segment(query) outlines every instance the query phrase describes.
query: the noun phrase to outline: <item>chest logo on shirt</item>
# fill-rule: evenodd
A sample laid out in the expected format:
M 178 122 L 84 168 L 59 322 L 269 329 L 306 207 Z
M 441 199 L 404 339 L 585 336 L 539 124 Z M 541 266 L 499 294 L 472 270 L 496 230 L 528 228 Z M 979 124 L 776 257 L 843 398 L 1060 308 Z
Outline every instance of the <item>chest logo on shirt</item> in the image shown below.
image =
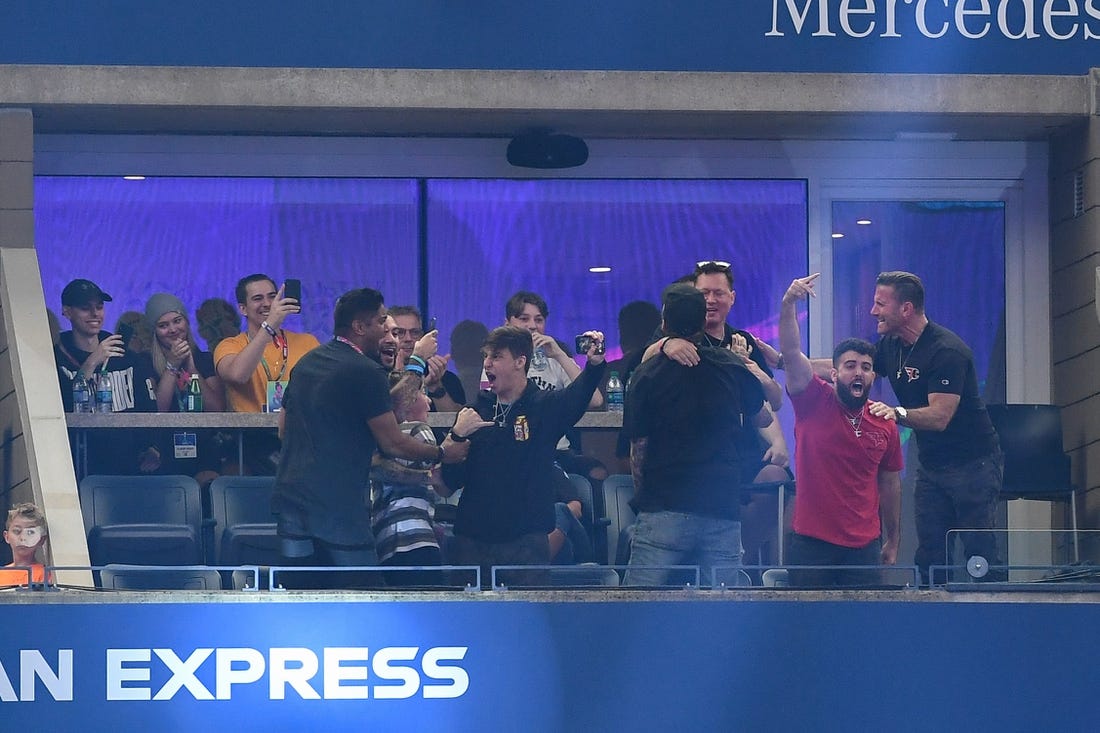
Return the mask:
M 912 383 L 920 378 L 920 373 L 919 369 L 914 367 L 906 366 L 904 370 L 908 378 L 908 383 Z
M 514 437 L 515 441 L 527 441 L 530 436 L 528 421 L 525 415 L 521 415 L 516 417 L 515 421 L 513 425 Z
M 886 449 L 888 441 L 886 433 L 878 430 L 869 430 L 864 432 L 867 437 L 866 441 L 871 449 L 876 452 L 882 452 Z

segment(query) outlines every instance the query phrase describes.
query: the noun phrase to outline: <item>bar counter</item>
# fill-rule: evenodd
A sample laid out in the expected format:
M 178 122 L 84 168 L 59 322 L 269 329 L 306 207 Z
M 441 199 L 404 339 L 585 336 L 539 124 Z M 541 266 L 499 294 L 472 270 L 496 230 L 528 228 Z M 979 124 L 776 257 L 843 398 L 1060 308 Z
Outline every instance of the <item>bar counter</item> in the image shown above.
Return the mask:
M 80 430 L 93 429 L 149 428 L 208 428 L 242 430 L 247 429 L 276 428 L 278 423 L 278 413 L 255 413 L 209 412 L 204 413 L 102 413 L 66 414 L 66 421 L 69 428 Z M 575 426 L 582 429 L 619 429 L 622 424 L 622 414 L 602 411 L 591 411 L 584 414 Z M 428 424 L 437 428 L 450 427 L 454 422 L 456 412 L 434 412 L 429 414 Z

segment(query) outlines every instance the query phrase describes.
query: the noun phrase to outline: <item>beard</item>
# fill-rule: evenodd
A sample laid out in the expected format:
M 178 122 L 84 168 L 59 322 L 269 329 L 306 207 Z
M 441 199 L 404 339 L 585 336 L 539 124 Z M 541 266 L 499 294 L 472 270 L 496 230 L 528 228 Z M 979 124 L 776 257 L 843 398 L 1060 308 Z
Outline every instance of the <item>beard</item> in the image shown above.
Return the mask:
M 850 386 L 842 384 L 838 382 L 836 386 L 836 393 L 838 398 L 843 405 L 850 410 L 861 410 L 868 400 L 867 389 L 867 385 L 863 385 L 863 390 L 861 395 L 854 395 L 851 391 Z

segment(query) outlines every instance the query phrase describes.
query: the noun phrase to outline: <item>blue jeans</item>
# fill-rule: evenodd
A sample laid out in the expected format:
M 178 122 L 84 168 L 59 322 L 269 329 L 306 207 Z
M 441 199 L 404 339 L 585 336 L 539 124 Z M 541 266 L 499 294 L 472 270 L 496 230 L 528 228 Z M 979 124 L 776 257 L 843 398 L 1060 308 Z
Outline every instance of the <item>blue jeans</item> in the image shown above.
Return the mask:
M 674 571 L 660 568 L 639 569 L 638 566 L 699 565 L 701 585 L 710 585 L 713 566 L 740 566 L 742 561 L 741 526 L 739 521 L 681 512 L 641 512 L 635 523 L 629 563 L 624 585 L 659 586 L 668 584 Z M 682 579 L 677 575 L 675 584 L 679 585 L 688 580 L 694 582 L 694 577 Z

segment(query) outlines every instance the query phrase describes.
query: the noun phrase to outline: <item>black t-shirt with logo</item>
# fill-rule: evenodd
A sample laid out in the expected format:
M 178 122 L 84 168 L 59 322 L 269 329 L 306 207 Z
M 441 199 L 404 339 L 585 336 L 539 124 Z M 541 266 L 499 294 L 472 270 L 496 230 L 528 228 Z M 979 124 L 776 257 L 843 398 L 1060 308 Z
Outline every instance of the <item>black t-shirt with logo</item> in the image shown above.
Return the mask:
M 915 430 L 921 464 L 932 469 L 959 465 L 992 454 L 997 448 L 996 434 L 980 396 L 972 351 L 955 333 L 930 321 L 911 348 L 895 335 L 881 338 L 876 347 L 875 372 L 887 376 L 900 405 L 908 409 L 927 407 L 929 393 L 959 394 L 960 401 L 954 416 L 943 431 Z
M 84 458 L 86 465 L 77 465 L 78 473 L 86 468 L 88 474 L 114 474 L 133 475 L 142 473 L 142 462 L 149 448 L 154 448 L 160 453 L 161 461 L 152 461 L 152 473 L 165 473 L 166 457 L 170 444 L 166 447 L 157 431 L 143 428 L 88 430 Z M 145 353 L 127 351 L 124 355 L 108 358 L 105 372 L 101 369 L 89 383 L 89 389 L 94 391 L 97 379 L 109 379 L 112 385 L 112 412 L 157 412 L 155 391 L 157 379 L 151 358 Z M 67 413 L 73 410 L 72 382 L 76 372 L 92 353 L 76 347 L 72 330 L 60 333 L 59 343 L 54 349 L 63 406 Z M 101 331 L 98 337 L 101 341 L 111 336 L 111 332 Z

